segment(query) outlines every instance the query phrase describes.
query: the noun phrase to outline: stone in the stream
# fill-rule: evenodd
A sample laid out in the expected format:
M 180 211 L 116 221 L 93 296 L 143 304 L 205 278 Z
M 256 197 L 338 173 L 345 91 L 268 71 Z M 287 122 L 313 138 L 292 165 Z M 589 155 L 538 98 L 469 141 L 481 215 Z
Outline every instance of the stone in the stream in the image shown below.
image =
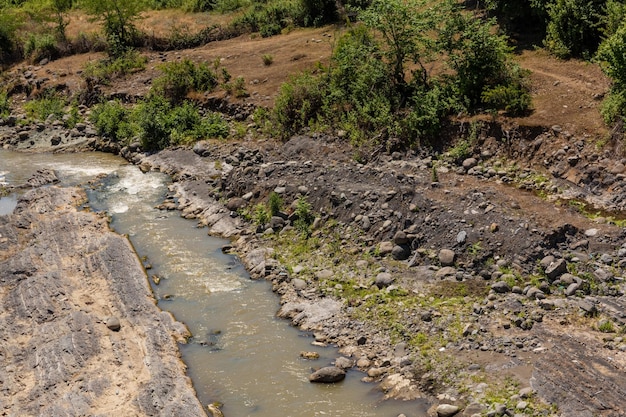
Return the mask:
M 301 351 L 300 353 L 300 357 L 311 360 L 318 359 L 319 359 L 319 353 L 310 351 Z
M 345 379 L 346 373 L 345 371 L 335 366 L 328 366 L 320 369 L 313 373 L 309 377 L 309 381 L 315 383 L 332 383 L 341 381 Z
M 113 316 L 110 317 L 106 319 L 106 327 L 113 331 L 118 331 L 121 329 L 121 325 L 120 321 L 117 317 Z

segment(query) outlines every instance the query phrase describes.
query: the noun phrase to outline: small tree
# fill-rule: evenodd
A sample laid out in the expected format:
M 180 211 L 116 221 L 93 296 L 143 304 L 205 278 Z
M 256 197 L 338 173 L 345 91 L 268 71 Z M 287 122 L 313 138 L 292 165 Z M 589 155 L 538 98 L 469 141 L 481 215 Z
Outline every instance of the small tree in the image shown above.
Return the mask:
M 605 73 L 612 79 L 613 83 L 610 93 L 603 104 L 602 113 L 604 118 L 607 123 L 613 123 L 619 118 L 625 119 L 626 113 L 626 23 L 624 23 L 615 33 L 604 41 L 599 48 L 596 58 L 600 63 Z
M 605 1 L 597 0 L 556 0 L 549 4 L 547 8 L 549 19 L 545 44 L 553 53 L 562 58 L 575 57 L 581 57 L 590 58 L 595 52 L 601 39 L 604 14 Z
M 385 46 L 384 53 L 386 60 L 391 67 L 392 77 L 397 89 L 406 96 L 408 95 L 407 64 L 416 64 L 419 68 L 413 72 L 414 81 L 421 84 L 426 84 L 428 75 L 425 65 L 435 51 L 435 43 L 429 33 L 437 25 L 436 11 L 429 6 L 429 2 L 425 0 L 373 0 L 369 8 L 359 14 L 366 26 L 379 32 L 383 36 Z
M 67 41 L 65 29 L 69 23 L 67 16 L 67 12 L 72 8 L 73 2 L 72 0 L 50 0 L 50 7 L 52 11 L 56 25 L 56 30 L 58 39 L 63 42 Z
M 108 41 L 109 50 L 109 54 L 113 56 L 118 56 L 124 53 L 127 49 L 135 44 L 137 36 L 137 30 L 134 23 L 139 17 L 140 12 L 144 9 L 145 5 L 144 0 L 82 0 L 81 4 L 94 21 L 101 21 L 104 26 L 104 31 Z

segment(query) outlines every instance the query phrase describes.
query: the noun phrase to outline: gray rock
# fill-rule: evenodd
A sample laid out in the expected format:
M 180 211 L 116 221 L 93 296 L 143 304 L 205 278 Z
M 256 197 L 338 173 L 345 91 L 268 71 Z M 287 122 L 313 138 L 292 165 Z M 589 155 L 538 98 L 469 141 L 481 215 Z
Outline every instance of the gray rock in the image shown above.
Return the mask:
M 457 243 L 462 245 L 463 244 L 466 242 L 467 238 L 467 234 L 465 231 L 461 231 L 457 234 L 456 241 Z
M 403 231 L 400 231 L 396 232 L 393 238 L 393 242 L 397 245 L 400 245 L 398 246 L 409 244 L 410 240 L 407 236 L 407 234 Z
M 500 281 L 493 284 L 492 283 L 491 289 L 492 289 L 497 293 L 507 293 L 511 291 L 511 289 L 509 285 L 504 281 Z
M 455 415 L 459 412 L 460 408 L 458 406 L 447 404 L 441 404 L 436 407 L 436 409 L 437 417 L 451 417 Z
M 533 299 L 544 299 L 546 298 L 545 293 L 538 288 L 536 287 L 530 287 L 526 293 L 526 297 Z
M 561 258 L 553 262 L 546 268 L 545 272 L 548 278 L 552 281 L 559 277 L 561 275 L 567 272 L 567 264 L 565 260 Z
M 398 245 L 394 246 L 391 253 L 392 257 L 396 260 L 405 260 L 409 258 L 411 253 L 410 248 L 408 245 Z
M 438 254 L 438 258 L 442 266 L 450 266 L 454 265 L 455 258 L 456 256 L 455 252 L 449 249 L 441 249 Z
M 598 268 L 593 273 L 596 278 L 601 281 L 604 282 L 611 280 L 612 276 L 610 272 L 602 268 Z
M 226 208 L 231 211 L 236 211 L 246 206 L 248 202 L 245 199 L 237 197 L 232 197 L 226 204 Z
M 342 369 L 349 369 L 353 367 L 354 366 L 354 362 L 353 360 L 346 357 L 341 356 L 336 359 L 334 365 L 339 368 Z
M 377 288 L 382 288 L 386 287 L 390 285 L 394 282 L 394 278 L 391 274 L 386 272 L 382 272 L 377 275 L 375 281 L 375 285 L 379 287 Z
M 121 329 L 121 325 L 120 321 L 117 317 L 113 316 L 110 317 L 106 319 L 106 327 L 113 331 L 118 331 Z
M 462 165 L 465 170 L 468 170 L 476 166 L 478 162 L 475 158 L 471 157 L 466 159 L 462 162 Z
M 379 254 L 383 256 L 389 254 L 393 251 L 394 246 L 393 242 L 387 241 L 385 241 L 380 243 L 379 248 Z
M 610 255 L 606 253 L 605 253 L 601 255 L 600 260 L 602 263 L 607 264 L 607 265 L 612 263 L 613 261 L 613 257 Z
M 545 270 L 555 261 L 555 257 L 551 255 L 548 255 L 541 259 L 540 264 L 541 267 Z
M 346 373 L 343 369 L 335 366 L 328 366 L 320 369 L 313 373 L 309 377 L 309 381 L 315 383 L 332 383 L 341 381 L 345 379 Z
M 447 278 L 445 277 L 455 276 L 456 274 L 456 270 L 454 267 L 448 266 L 446 267 L 440 268 L 435 274 L 435 278 L 442 279 Z
M 295 289 L 299 291 L 306 289 L 307 285 L 306 281 L 303 280 L 298 278 L 294 278 L 296 279 L 293 279 L 292 283 Z
M 565 289 L 564 293 L 566 296 L 570 296 L 574 295 L 579 288 L 580 288 L 580 284 L 576 282 L 569 284 L 569 286 Z

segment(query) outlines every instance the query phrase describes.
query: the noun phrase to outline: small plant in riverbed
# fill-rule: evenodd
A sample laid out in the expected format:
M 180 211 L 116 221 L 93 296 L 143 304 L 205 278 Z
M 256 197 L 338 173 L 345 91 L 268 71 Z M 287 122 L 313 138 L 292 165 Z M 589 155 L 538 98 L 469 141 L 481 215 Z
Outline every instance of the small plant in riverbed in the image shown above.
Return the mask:
M 598 325 L 598 331 L 602 332 L 603 333 L 613 333 L 615 332 L 615 328 L 613 322 L 610 320 L 606 319 L 601 321 Z
M 10 100 L 7 93 L 4 91 L 0 91 L 0 117 L 6 117 L 10 115 Z
M 273 56 L 270 54 L 264 54 L 262 57 L 263 62 L 265 66 L 270 66 L 273 62 Z
M 28 102 L 24 104 L 24 108 L 28 117 L 35 120 L 44 121 L 52 115 L 54 119 L 59 120 L 63 117 L 64 113 L 65 101 L 63 97 L 57 93 L 53 92 L 46 92 L 39 98 Z
M 269 196 L 268 205 L 269 205 L 269 209 L 271 216 L 277 216 L 280 212 L 282 210 L 283 202 L 282 198 L 279 194 L 275 192 L 271 192 Z
M 297 201 L 295 212 L 297 219 L 294 223 L 294 227 L 307 239 L 311 236 L 311 226 L 314 219 L 311 206 L 304 196 L 300 196 Z
M 270 215 L 265 205 L 260 203 L 255 206 L 254 218 L 254 222 L 259 226 L 263 227 L 268 223 L 270 219 Z

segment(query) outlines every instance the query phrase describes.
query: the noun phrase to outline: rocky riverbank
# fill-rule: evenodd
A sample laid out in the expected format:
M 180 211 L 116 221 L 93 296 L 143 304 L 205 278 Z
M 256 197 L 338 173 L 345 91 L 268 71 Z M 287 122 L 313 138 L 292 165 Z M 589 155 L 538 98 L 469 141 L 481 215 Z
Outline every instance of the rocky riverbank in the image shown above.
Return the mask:
M 426 396 L 434 401 L 433 414 L 446 415 L 444 410 L 456 409 L 460 415 L 508 415 L 617 416 L 625 411 L 626 386 L 622 378 L 626 363 L 623 327 L 626 323 L 623 272 L 626 254 L 622 229 L 604 219 L 591 220 L 568 206 L 562 207 L 506 184 L 521 180 L 504 168 L 482 177 L 471 163 L 436 166 L 437 182 L 433 178 L 433 160 L 426 156 L 389 156 L 364 166 L 349 159 L 325 138 L 296 137 L 277 150 L 267 146 L 231 147 L 203 142 L 192 149 L 167 150 L 151 156 L 127 151 L 126 157 L 143 167 L 167 172 L 176 179 L 162 209 L 178 208 L 185 217 L 195 218 L 211 232 L 234 238 L 233 246 L 254 278 L 270 280 L 282 300 L 279 315 L 315 334 L 316 343 L 339 345 L 344 356 L 336 360 L 335 367 L 361 369 L 366 381 L 377 382 L 389 397 L 408 399 Z M 299 195 L 309 200 L 317 217 L 310 238 L 304 241 L 294 230 L 292 213 Z M 256 204 L 264 202 L 272 191 L 280 195 L 285 211 L 262 226 L 247 221 Z M 534 174 L 529 170 L 517 174 L 529 185 Z
M 10 416 L 73 416 L 96 415 L 206 416 L 185 373 L 185 366 L 180 358 L 177 342 L 183 342 L 188 335 L 187 329 L 170 315 L 157 309 L 143 268 L 128 240 L 110 231 L 107 218 L 78 208 L 87 198 L 80 188 L 36 187 L 21 197 L 13 214 L 0 217 L 0 324 L 2 331 L 0 342 L 0 414 Z

